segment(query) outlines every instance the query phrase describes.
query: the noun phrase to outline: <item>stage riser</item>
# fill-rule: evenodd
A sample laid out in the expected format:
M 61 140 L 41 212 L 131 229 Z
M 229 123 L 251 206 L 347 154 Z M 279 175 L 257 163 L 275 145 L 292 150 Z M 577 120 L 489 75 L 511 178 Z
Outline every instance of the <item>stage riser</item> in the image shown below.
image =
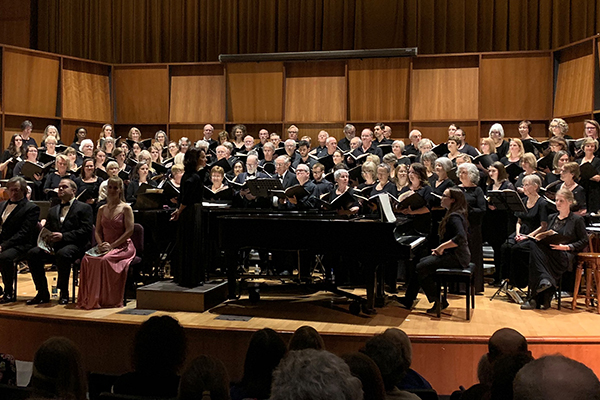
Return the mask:
M 86 368 L 91 371 L 110 373 L 121 373 L 129 370 L 131 363 L 131 347 L 138 323 L 118 323 L 72 320 L 55 320 L 44 318 L 2 315 L 0 319 L 0 352 L 13 354 L 17 359 L 31 361 L 36 350 L 43 341 L 52 336 L 66 336 L 75 341 L 82 351 Z M 481 355 L 487 351 L 487 338 L 459 338 L 415 337 L 413 341 L 413 368 L 425 376 L 439 393 L 448 394 L 462 385 L 466 387 L 476 382 L 476 367 Z M 253 331 L 186 328 L 188 343 L 188 361 L 201 354 L 207 354 L 220 358 L 228 368 L 232 380 L 240 379 L 243 371 L 243 360 L 247 346 Z M 596 343 L 591 340 L 553 339 L 544 340 L 537 339 L 530 344 L 534 357 L 549 354 L 560 353 L 585 363 L 600 376 L 600 340 Z M 348 335 L 323 335 L 327 349 L 337 354 L 357 351 L 371 335 L 352 334 Z M 283 340 L 289 340 L 291 332 L 283 332 Z

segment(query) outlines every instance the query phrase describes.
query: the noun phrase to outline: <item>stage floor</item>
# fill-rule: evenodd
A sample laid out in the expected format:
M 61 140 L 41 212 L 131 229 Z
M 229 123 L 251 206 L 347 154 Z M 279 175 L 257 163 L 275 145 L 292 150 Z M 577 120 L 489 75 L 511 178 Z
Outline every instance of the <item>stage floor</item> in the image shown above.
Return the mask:
M 504 296 L 489 301 L 496 289 L 486 288 L 484 296 L 476 296 L 476 307 L 469 322 L 465 320 L 465 296 L 449 296 L 450 306 L 439 319 L 425 312 L 431 306 L 421 294 L 414 309 L 409 311 L 399 307 L 392 302 L 377 310 L 377 315 L 351 315 L 346 300 L 325 292 L 310 293 L 299 291 L 286 295 L 262 292 L 260 301 L 253 305 L 246 296 L 234 301 L 229 301 L 203 313 L 136 310 L 136 301 L 130 301 L 126 307 L 117 309 L 79 310 L 72 304 L 61 307 L 54 298 L 48 305 L 26 306 L 25 301 L 36 294 L 29 274 L 19 274 L 18 302 L 0 306 L 0 352 L 11 353 L 21 360 L 31 361 L 36 348 L 49 336 L 58 335 L 68 336 L 81 347 L 88 370 L 99 372 L 122 373 L 129 370 L 131 344 L 138 326 L 151 315 L 170 315 L 179 320 L 186 330 L 188 341 L 188 361 L 199 354 L 210 354 L 223 360 L 234 380 L 241 377 L 244 354 L 251 334 L 257 330 L 268 327 L 280 332 L 286 341 L 299 326 L 310 325 L 323 335 L 327 348 L 337 354 L 358 350 L 368 338 L 390 327 L 400 328 L 410 336 L 413 343 L 413 368 L 425 375 L 439 393 L 448 395 L 460 385 L 467 387 L 476 383 L 476 366 L 479 359 L 487 350 L 487 340 L 498 328 L 512 327 L 527 337 L 534 357 L 559 352 L 585 363 L 600 376 L 600 317 L 594 309 L 585 309 L 583 302 L 577 310 L 570 310 L 570 299 L 564 299 L 562 311 L 557 310 L 555 301 L 550 311 L 524 311 Z M 56 272 L 49 272 L 47 276 L 50 283 Z M 364 290 L 356 289 L 355 293 L 364 294 Z

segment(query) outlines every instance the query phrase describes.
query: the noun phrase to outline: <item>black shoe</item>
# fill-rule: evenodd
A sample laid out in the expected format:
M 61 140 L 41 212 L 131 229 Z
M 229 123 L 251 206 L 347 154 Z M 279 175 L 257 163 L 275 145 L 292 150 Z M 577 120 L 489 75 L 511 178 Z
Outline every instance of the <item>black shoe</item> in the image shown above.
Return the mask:
M 547 295 L 543 296 L 543 302 L 540 306 L 541 311 L 542 310 L 546 310 L 551 309 L 551 303 L 553 296 L 552 294 L 545 294 Z
M 410 310 L 413 308 L 414 300 L 408 299 L 407 297 L 403 296 L 397 298 L 398 303 L 403 307 L 409 310 Z
M 542 279 L 539 284 L 536 290 L 536 293 L 539 294 L 548 289 L 552 287 L 552 285 L 548 279 Z
M 531 299 L 531 300 L 526 301 L 519 307 L 523 310 L 533 310 L 537 308 L 537 303 L 535 299 Z
M 35 305 L 49 303 L 50 299 L 49 296 L 41 296 L 38 294 L 33 298 L 29 300 L 26 301 L 26 305 Z
M 61 296 L 58 301 L 59 305 L 67 305 L 69 303 L 69 299 L 68 296 L 66 297 Z
M 437 312 L 437 308 L 438 302 L 434 302 L 434 303 L 433 307 L 427 310 L 427 313 L 435 313 Z M 446 299 L 442 300 L 441 307 L 440 309 L 443 310 L 449 307 L 449 304 Z
M 16 301 L 16 299 L 14 295 L 5 293 L 0 300 L 0 304 L 4 304 L 11 303 Z
M 4 293 L 4 291 L 2 287 L 0 285 L 0 295 L 1 297 Z

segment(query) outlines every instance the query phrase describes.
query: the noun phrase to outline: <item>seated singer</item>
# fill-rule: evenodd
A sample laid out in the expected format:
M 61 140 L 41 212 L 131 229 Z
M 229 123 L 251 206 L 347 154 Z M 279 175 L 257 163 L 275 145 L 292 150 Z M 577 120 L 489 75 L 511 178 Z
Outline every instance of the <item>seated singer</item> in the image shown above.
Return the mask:
M 123 181 L 116 176 L 108 179 L 107 190 L 107 203 L 99 208 L 96 223 L 95 237 L 98 244 L 98 251 L 107 253 L 97 256 L 91 256 L 86 254 L 81 263 L 80 286 L 77 304 L 77 308 L 90 309 L 122 306 L 128 270 L 129 265 L 136 255 L 136 250 L 131 239 L 134 229 L 134 218 L 132 208 L 125 202 L 124 195 Z
M 26 254 L 31 247 L 35 246 L 37 235 L 36 225 L 38 221 L 40 210 L 38 206 L 28 200 L 26 196 L 28 188 L 26 181 L 21 177 L 13 177 L 6 184 L 9 196 L 9 200 L 0 203 L 1 228 L 0 233 L 0 269 L 5 288 L 3 296 L 0 300 L 0 305 L 16 301 L 16 295 L 13 291 L 14 271 L 14 262 Z
M 560 189 L 556 195 L 556 206 L 558 213 L 551 216 L 548 223 L 548 230 L 537 234 L 530 245 L 529 277 L 530 299 L 521 305 L 521 309 L 534 309 L 539 306 L 542 310 L 549 309 L 558 281 L 566 271 L 571 271 L 578 252 L 582 251 L 588 243 L 588 238 L 583 217 L 571 212 L 571 206 L 574 202 L 574 197 L 572 192 L 566 189 Z M 564 236 L 561 244 L 549 244 L 543 240 L 555 234 Z
M 93 223 L 93 214 L 91 205 L 75 200 L 75 194 L 78 186 L 71 179 L 62 179 L 58 187 L 58 193 L 61 203 L 53 207 L 49 210 L 45 227 L 52 232 L 50 241 L 55 254 L 51 255 L 37 246 L 28 251 L 27 260 L 37 292 L 35 297 L 27 301 L 27 305 L 32 305 L 46 303 L 50 300 L 44 267 L 45 262 L 50 261 L 55 263 L 58 268 L 58 279 L 57 286 L 60 291 L 59 304 L 67 304 L 69 296 L 68 287 L 70 272 L 72 263 L 83 256 L 85 250 L 89 247 Z
M 435 279 L 435 273 L 438 268 L 467 268 L 470 260 L 470 254 L 467 237 L 467 205 L 464 194 L 460 188 L 452 187 L 445 190 L 442 196 L 441 204 L 447 211 L 445 216 L 440 223 L 438 232 L 441 244 L 432 250 L 432 254 L 422 259 L 416 266 L 416 274 L 412 274 L 404 297 L 399 298 L 400 304 L 409 309 L 412 307 L 421 285 L 429 301 L 436 304 L 426 312 L 436 312 L 438 295 Z M 448 302 L 444 298 L 440 309 L 448 308 Z

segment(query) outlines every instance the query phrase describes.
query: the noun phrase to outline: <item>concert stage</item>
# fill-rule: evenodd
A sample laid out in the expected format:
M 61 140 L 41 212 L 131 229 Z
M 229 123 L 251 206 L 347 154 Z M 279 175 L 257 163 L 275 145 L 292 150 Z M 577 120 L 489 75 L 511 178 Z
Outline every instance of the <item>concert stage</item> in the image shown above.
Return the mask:
M 600 315 L 582 307 L 572 312 L 569 299 L 563 302 L 562 310 L 553 309 L 548 311 L 521 311 L 519 306 L 502 297 L 489 302 L 494 289 L 486 289 L 485 296 L 476 296 L 476 307 L 469 322 L 465 320 L 465 296 L 451 296 L 449 308 L 443 312 L 441 320 L 424 312 L 431 306 L 421 295 L 414 309 L 410 312 L 391 304 L 379 309 L 377 314 L 372 316 L 350 314 L 345 300 L 324 292 L 298 292 L 293 295 L 262 294 L 260 302 L 253 304 L 245 297 L 237 301 L 227 302 L 203 313 L 146 311 L 135 309 L 136 301 L 130 301 L 124 309 L 79 310 L 73 305 L 59 306 L 55 299 L 49 304 L 27 307 L 24 302 L 35 294 L 29 274 L 19 274 L 19 302 L 0 306 L 0 352 L 11 353 L 21 360 L 31 361 L 36 348 L 48 337 L 56 335 L 67 336 L 76 342 L 83 351 L 86 369 L 97 372 L 118 373 L 128 371 L 130 364 L 130 348 L 137 326 L 151 315 L 169 314 L 178 319 L 186 329 L 188 340 L 188 361 L 200 354 L 209 354 L 219 357 L 227 366 L 233 380 L 241 377 L 246 346 L 252 333 L 267 326 L 282 333 L 286 341 L 295 329 L 303 325 L 311 325 L 323 335 L 328 350 L 338 354 L 359 349 L 369 337 L 390 327 L 399 327 L 409 334 L 413 342 L 413 368 L 425 376 L 440 394 L 448 394 L 460 385 L 468 386 L 476 382 L 476 366 L 481 355 L 485 353 L 487 340 L 494 331 L 502 327 L 512 327 L 527 336 L 534 357 L 558 352 L 583 362 L 600 375 Z M 47 273 L 50 283 L 55 273 Z

